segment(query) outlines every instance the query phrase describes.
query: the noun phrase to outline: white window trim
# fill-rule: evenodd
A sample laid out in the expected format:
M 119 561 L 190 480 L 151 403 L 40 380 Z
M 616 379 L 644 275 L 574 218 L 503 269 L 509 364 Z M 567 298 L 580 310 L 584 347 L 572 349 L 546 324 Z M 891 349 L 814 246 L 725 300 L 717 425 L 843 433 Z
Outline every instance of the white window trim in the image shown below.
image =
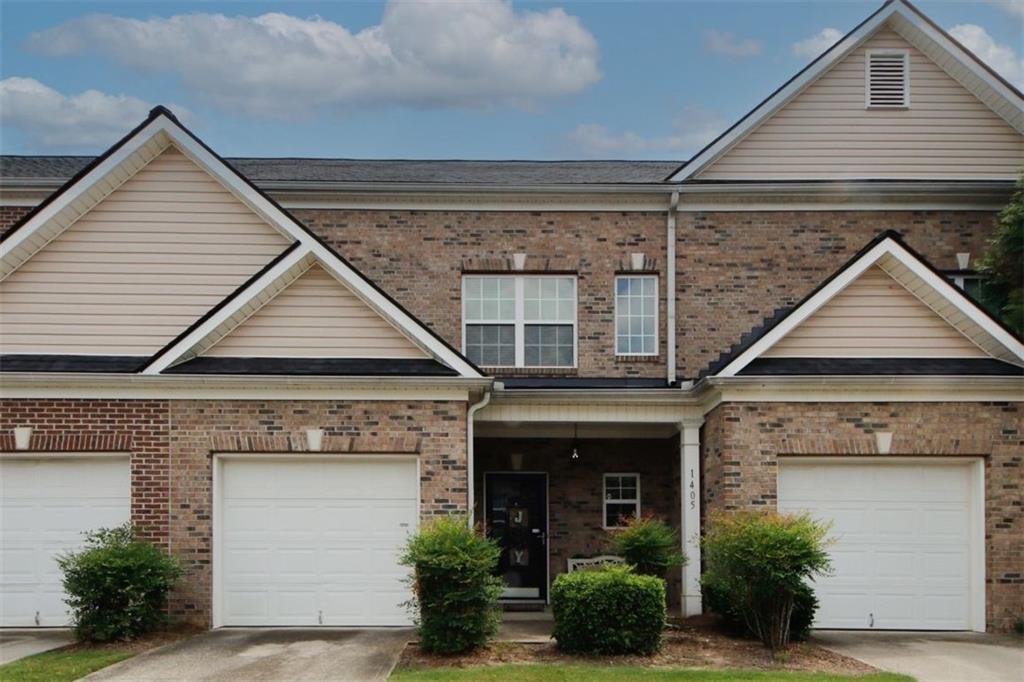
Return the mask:
M 614 277 L 613 316 L 613 322 L 614 328 L 613 332 L 614 355 L 618 357 L 655 357 L 659 356 L 660 320 L 659 312 L 660 304 L 660 277 L 655 274 L 621 274 Z M 655 285 L 654 290 L 655 294 L 654 307 L 654 351 L 649 353 L 637 352 L 620 352 L 618 345 L 618 335 L 617 331 L 618 317 L 618 280 L 623 279 L 645 279 L 654 279 Z
M 535 274 L 496 273 L 492 274 L 471 274 L 462 276 L 461 293 L 461 351 L 465 356 L 466 348 L 467 327 L 471 325 L 487 325 L 514 324 L 515 365 L 482 365 L 491 368 L 514 369 L 531 369 L 569 370 L 578 368 L 578 319 L 579 283 L 577 275 L 561 274 Z M 574 303 L 571 323 L 573 340 L 572 365 L 525 365 L 525 325 L 532 324 L 564 325 L 570 322 L 529 322 L 525 321 L 524 284 L 526 278 L 547 278 L 555 279 L 572 277 L 574 284 Z M 466 281 L 470 279 L 493 279 L 512 278 L 514 283 L 514 295 L 515 317 L 514 321 L 489 321 L 475 320 L 467 323 L 466 314 Z
M 607 498 L 607 483 L 609 477 L 618 477 L 631 476 L 635 478 L 636 482 L 636 498 L 632 500 L 617 500 L 611 501 L 615 504 L 623 504 L 634 503 L 636 508 L 636 517 L 638 518 L 642 515 L 641 504 L 641 497 L 642 499 L 640 474 L 636 472 L 610 472 L 603 474 L 602 485 L 602 528 L 606 530 L 612 530 L 624 528 L 621 526 L 611 526 L 607 525 L 607 506 L 609 502 Z
M 865 54 L 865 108 L 869 110 L 892 110 L 909 109 L 911 105 L 910 91 L 911 87 L 911 68 L 909 50 L 905 48 L 897 48 L 883 49 L 868 49 Z M 880 105 L 871 103 L 871 58 L 874 55 L 902 56 L 904 64 L 904 96 L 902 104 L 894 105 Z

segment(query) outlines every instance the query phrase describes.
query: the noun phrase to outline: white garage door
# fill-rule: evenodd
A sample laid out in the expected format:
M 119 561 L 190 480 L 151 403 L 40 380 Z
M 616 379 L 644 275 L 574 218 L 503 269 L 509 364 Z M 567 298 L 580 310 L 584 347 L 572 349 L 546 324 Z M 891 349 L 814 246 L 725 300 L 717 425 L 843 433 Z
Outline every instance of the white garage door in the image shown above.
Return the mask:
M 817 518 L 831 520 L 836 541 L 831 550 L 835 575 L 817 580 L 816 589 L 821 603 L 815 626 L 819 628 L 957 630 L 972 628 L 971 574 L 977 572 L 979 547 L 973 531 L 976 514 L 972 465 L 925 462 L 875 463 L 801 462 L 780 460 L 778 500 L 780 511 L 807 511 Z
M 378 456 L 361 458 L 353 457 L 275 459 L 220 459 L 220 584 L 218 625 L 290 625 L 295 626 L 408 625 L 411 617 L 403 604 L 411 598 L 406 569 L 397 562 L 408 536 L 417 527 L 419 472 L 415 458 Z
M 56 554 L 81 547 L 84 531 L 120 525 L 130 519 L 130 469 L 127 457 L 109 458 L 80 457 L 76 459 L 0 459 L 0 599 L 0 627 L 65 626 L 69 621 Z

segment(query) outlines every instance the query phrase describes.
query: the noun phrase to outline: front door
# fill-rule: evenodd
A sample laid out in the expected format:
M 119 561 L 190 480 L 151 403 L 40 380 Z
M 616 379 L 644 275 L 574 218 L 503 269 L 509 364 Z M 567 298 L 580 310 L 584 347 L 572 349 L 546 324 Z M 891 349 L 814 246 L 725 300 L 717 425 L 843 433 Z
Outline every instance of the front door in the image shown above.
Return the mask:
M 485 519 L 488 536 L 496 541 L 502 549 L 498 570 L 506 585 L 503 599 L 545 600 L 547 596 L 547 483 L 545 473 L 486 473 L 485 478 Z

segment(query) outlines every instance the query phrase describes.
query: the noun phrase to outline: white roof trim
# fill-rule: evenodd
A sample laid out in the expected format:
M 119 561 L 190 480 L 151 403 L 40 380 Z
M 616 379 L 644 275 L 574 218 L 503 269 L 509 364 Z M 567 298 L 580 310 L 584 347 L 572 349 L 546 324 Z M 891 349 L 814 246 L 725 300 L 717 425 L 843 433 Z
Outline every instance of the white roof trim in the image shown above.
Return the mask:
M 899 24 L 908 25 L 918 29 L 921 35 L 934 42 L 964 66 L 998 97 L 1012 106 L 1020 115 L 1007 117 L 1006 113 L 992 109 L 1020 132 L 1024 132 L 1024 98 L 994 75 L 974 56 L 939 31 L 916 9 L 903 0 L 890 0 L 866 20 L 819 57 L 794 78 L 757 106 L 729 130 L 702 150 L 667 180 L 677 182 L 693 178 L 720 158 L 737 143 L 785 105 L 830 68 L 848 55 L 891 18 L 896 17 Z M 901 30 L 901 34 L 912 44 L 918 42 Z M 973 89 L 956 78 L 977 96 Z
M 281 267 L 311 255 L 358 296 L 430 355 L 465 377 L 478 378 L 484 376 L 463 357 L 436 336 L 259 191 L 163 110 L 158 107 L 150 116 L 151 120 L 141 126 L 114 151 L 0 244 L 0 261 L 24 261 L 36 251 L 15 253 L 29 239 L 72 203 L 83 198 L 93 184 L 102 180 L 136 152 L 157 139 L 165 148 L 169 142 L 216 179 L 237 198 L 286 237 L 300 244 L 294 251 L 248 286 L 227 305 L 186 336 L 160 352 L 145 370 L 145 374 L 154 374 L 171 365 L 188 352 L 196 342 L 216 327 L 209 325 L 215 320 L 224 321 L 223 313 L 246 303 L 282 272 Z
M 981 310 L 951 283 L 934 272 L 892 237 L 886 237 L 851 264 L 742 353 L 712 376 L 719 377 L 734 377 L 744 368 L 801 324 L 867 270 L 889 256 L 900 263 L 952 305 L 972 323 L 1007 351 L 1006 357 L 997 358 L 1024 365 L 1024 345 Z M 969 337 L 963 330 L 954 325 L 961 332 Z

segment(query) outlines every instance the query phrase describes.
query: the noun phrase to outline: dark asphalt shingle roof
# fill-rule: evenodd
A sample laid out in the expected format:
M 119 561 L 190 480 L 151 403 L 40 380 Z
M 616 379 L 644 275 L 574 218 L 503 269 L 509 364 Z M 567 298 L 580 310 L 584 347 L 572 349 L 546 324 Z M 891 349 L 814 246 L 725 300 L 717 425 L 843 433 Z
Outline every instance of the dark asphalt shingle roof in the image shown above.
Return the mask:
M 1024 376 L 1024 368 L 991 358 L 809 358 L 757 358 L 737 374 L 744 376 L 815 376 L 838 375 L 964 376 Z
M 254 183 L 282 181 L 303 182 L 369 182 L 528 185 L 563 184 L 616 184 L 661 183 L 681 165 L 679 161 L 488 161 L 466 160 L 375 160 L 296 158 L 227 158 L 229 162 Z M 92 160 L 90 156 L 30 156 L 2 155 L 0 159 L 0 179 L 9 179 L 66 181 Z

